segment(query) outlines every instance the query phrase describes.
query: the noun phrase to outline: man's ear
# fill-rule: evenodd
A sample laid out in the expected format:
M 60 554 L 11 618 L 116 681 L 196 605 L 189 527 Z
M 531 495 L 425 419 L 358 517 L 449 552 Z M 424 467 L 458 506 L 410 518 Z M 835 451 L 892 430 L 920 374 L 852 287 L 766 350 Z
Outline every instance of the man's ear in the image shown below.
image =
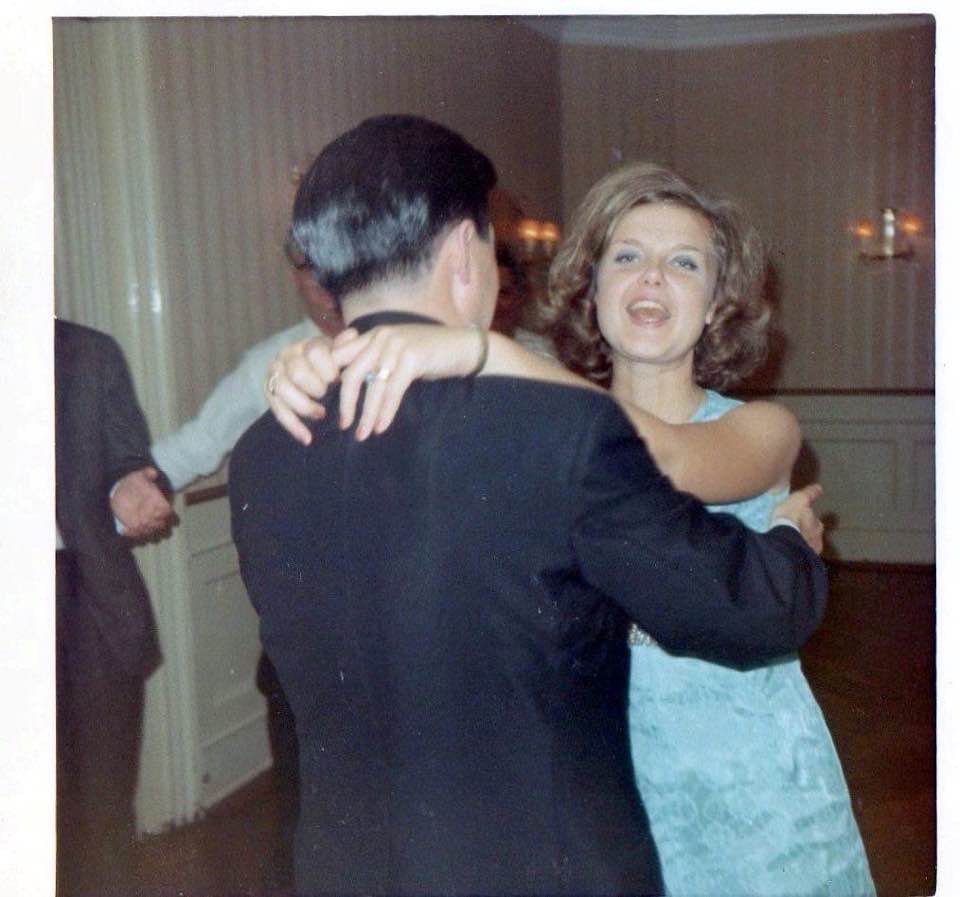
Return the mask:
M 453 226 L 444 239 L 441 249 L 442 265 L 438 266 L 438 271 L 442 271 L 445 282 L 443 289 L 456 312 L 465 321 L 472 320 L 476 298 L 479 273 L 475 256 L 475 246 L 478 236 L 474 223 L 467 218 Z
M 478 237 L 474 223 L 468 219 L 464 219 L 454 226 L 448 234 L 444 242 L 444 249 L 449 253 L 447 259 L 453 276 L 460 285 L 467 285 L 475 274 L 472 254 L 473 243 Z

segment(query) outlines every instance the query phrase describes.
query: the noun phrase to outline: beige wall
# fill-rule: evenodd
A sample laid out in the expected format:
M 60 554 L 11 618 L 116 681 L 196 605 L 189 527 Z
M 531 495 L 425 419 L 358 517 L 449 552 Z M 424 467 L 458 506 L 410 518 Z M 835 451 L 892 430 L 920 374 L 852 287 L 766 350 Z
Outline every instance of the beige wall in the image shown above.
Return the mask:
M 778 377 L 768 375 L 756 385 L 798 390 L 930 390 L 933 386 L 933 24 L 926 27 L 698 49 L 650 50 L 567 45 L 561 55 L 564 210 L 568 216 L 589 185 L 618 160 L 656 160 L 707 186 L 740 199 L 769 243 L 778 291 L 781 322 L 789 347 Z M 857 219 L 890 204 L 919 214 L 928 229 L 921 251 L 912 262 L 864 266 L 855 256 L 845 229 Z
M 933 26 L 703 49 L 655 50 L 560 45 L 502 18 L 442 18 L 178 19 L 139 21 L 146 71 L 140 116 L 150 135 L 158 188 L 155 230 L 167 279 L 155 301 L 162 302 L 176 356 L 175 418 L 191 414 L 207 391 L 252 341 L 298 318 L 298 303 L 278 248 L 293 192 L 292 177 L 328 139 L 368 115 L 391 110 L 422 113 L 454 126 L 492 155 L 506 185 L 538 216 L 567 217 L 592 182 L 618 161 L 645 157 L 669 164 L 691 178 L 741 199 L 770 245 L 781 325 L 788 346 L 779 371 L 769 371 L 754 384 L 792 390 L 931 390 L 933 386 Z M 846 229 L 854 220 L 889 204 L 918 213 L 928 230 L 914 261 L 864 266 L 855 256 Z M 59 235 L 72 227 L 90 254 L 112 242 L 82 204 L 58 204 Z M 101 326 L 94 298 L 58 264 L 58 280 L 71 286 L 57 301 L 62 312 Z M 58 91 L 76 97 L 60 105 L 86 133 L 97 127 L 97 107 L 80 83 L 61 84 Z M 103 31 L 107 23 L 62 22 L 54 36 Z M 91 191 L 110 190 L 107 181 L 87 178 Z M 74 152 L 59 168 L 85 166 Z
M 58 237 L 84 252 L 58 256 L 59 313 L 116 331 L 112 317 L 98 310 L 106 303 L 154 305 L 169 332 L 176 378 L 175 419 L 192 415 L 207 392 L 252 342 L 299 319 L 300 309 L 280 248 L 292 201 L 294 169 L 303 170 L 325 143 L 369 115 L 387 112 L 421 113 L 457 129 L 493 157 L 503 184 L 535 215 L 559 217 L 559 132 L 557 111 L 558 49 L 548 39 L 504 19 L 318 18 L 301 19 L 174 19 L 55 22 L 55 73 L 59 96 Z M 94 204 L 117 171 L 103 135 L 137 121 L 138 134 L 119 135 L 119 140 L 145 144 L 142 161 L 157 198 L 149 220 L 98 219 Z M 145 296 L 110 288 L 89 276 L 89 259 L 116 251 L 111 226 L 148 229 L 157 251 L 158 285 Z M 82 182 L 87 191 L 82 202 L 73 201 Z M 115 82 L 134 77 L 135 86 Z
M 293 169 L 305 169 L 322 145 L 369 115 L 390 112 L 423 114 L 457 129 L 495 159 L 502 183 L 535 212 L 558 214 L 559 154 L 556 121 L 550 101 L 556 94 L 556 49 L 543 37 L 496 19 L 315 19 L 173 20 L 151 23 L 148 29 L 151 73 L 149 102 L 157 109 L 159 177 L 167 186 L 162 211 L 170 238 L 167 251 L 174 278 L 170 297 L 183 415 L 189 412 L 246 345 L 296 319 L 299 310 L 279 249 L 293 197 Z M 197 363 L 208 346 L 212 351 L 204 363 Z M 211 341 L 211 330 L 225 335 Z

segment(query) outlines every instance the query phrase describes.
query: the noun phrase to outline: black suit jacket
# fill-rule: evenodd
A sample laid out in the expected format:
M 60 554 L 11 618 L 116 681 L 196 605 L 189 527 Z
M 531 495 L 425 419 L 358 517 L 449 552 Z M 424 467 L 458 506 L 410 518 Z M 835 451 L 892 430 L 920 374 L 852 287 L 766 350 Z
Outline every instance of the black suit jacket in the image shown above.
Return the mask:
M 625 719 L 628 619 L 634 619 L 666 648 L 742 665 L 796 650 L 820 621 L 827 586 L 823 565 L 790 527 L 756 536 L 728 515 L 710 515 L 694 498 L 676 492 L 660 473 L 614 401 L 597 393 L 517 379 L 490 377 L 414 384 L 388 433 L 359 444 L 329 419 L 316 424 L 313 446 L 301 447 L 267 415 L 246 432 L 232 455 L 230 482 L 233 528 L 244 581 L 261 618 L 261 635 L 298 720 L 303 792 L 296 865 L 298 888 L 304 894 L 477 895 L 516 894 L 622 895 L 656 893 L 662 888 L 656 854 L 634 785 Z M 359 322 L 360 329 L 405 318 L 378 314 Z
M 75 554 L 79 577 L 78 591 L 63 609 L 64 637 L 71 640 L 71 650 L 84 659 L 77 668 L 95 675 L 100 668 L 98 657 L 105 650 L 126 674 L 146 677 L 160 662 L 160 651 L 149 597 L 127 540 L 117 533 L 109 502 L 109 490 L 123 475 L 153 463 L 149 453 L 150 438 L 146 422 L 137 400 L 126 363 L 118 344 L 105 333 L 57 319 L 55 325 L 56 518 L 65 546 Z

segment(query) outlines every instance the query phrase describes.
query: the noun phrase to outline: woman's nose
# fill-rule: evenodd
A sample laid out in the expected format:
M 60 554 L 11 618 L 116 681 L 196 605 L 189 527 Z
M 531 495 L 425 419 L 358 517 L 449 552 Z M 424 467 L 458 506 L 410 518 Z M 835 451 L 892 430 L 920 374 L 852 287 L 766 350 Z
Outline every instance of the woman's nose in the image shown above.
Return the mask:
M 650 260 L 645 266 L 642 275 L 643 282 L 649 284 L 659 284 L 662 280 L 662 273 L 659 261 L 655 260 Z

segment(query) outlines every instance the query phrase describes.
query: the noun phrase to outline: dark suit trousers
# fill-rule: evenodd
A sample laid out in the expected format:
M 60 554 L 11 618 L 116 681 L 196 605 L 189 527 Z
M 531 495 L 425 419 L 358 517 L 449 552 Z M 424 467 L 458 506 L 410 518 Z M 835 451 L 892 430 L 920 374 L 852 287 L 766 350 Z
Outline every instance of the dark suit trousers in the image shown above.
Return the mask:
M 144 693 L 144 679 L 123 673 L 104 644 L 94 655 L 88 647 L 99 638 L 78 597 L 68 566 L 58 557 L 56 633 L 57 731 L 57 897 L 129 895 L 135 834 L 134 801 L 141 739 Z
M 287 887 L 293 880 L 293 847 L 299 811 L 300 780 L 299 775 L 299 750 L 294 716 L 277 676 L 275 668 L 265 653 L 261 653 L 256 674 L 256 686 L 266 698 L 268 733 L 273 761 L 273 782 L 279 805 L 279 833 L 274 858 L 277 887 Z

